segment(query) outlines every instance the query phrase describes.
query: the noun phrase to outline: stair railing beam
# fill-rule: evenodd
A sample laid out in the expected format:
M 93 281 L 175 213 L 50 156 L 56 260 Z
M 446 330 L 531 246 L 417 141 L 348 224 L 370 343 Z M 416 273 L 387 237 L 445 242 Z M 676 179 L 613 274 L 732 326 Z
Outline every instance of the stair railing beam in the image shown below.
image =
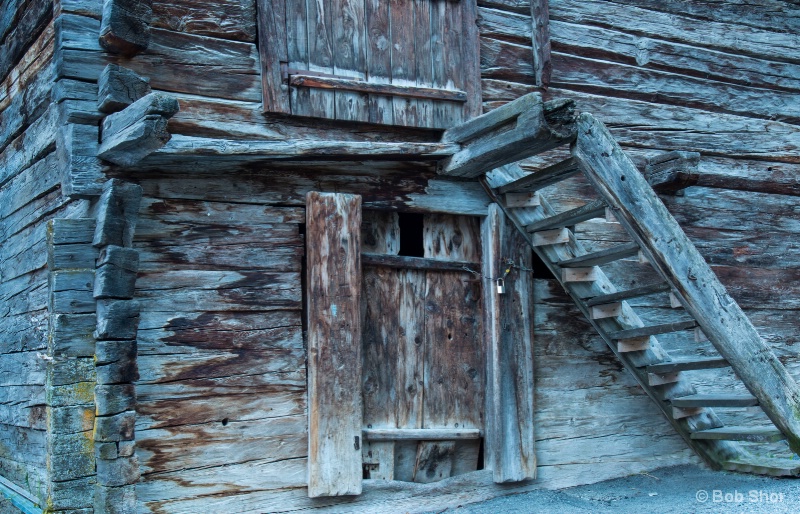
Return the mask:
M 771 420 L 786 436 L 792 450 L 800 454 L 800 388 L 771 350 L 764 342 L 737 303 L 732 299 L 709 266 L 641 174 L 616 142 L 605 126 L 589 114 L 583 113 L 577 119 L 578 135 L 571 152 L 581 165 L 588 179 L 613 210 L 615 216 L 640 246 L 652 265 L 679 294 L 686 310 L 694 317 L 718 352 L 727 360 Z

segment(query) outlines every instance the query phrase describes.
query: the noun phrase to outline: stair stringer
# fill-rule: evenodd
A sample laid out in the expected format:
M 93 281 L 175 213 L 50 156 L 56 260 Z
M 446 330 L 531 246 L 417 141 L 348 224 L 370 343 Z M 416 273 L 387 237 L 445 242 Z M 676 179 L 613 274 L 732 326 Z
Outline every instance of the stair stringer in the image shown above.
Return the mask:
M 645 326 L 628 302 L 622 301 L 622 315 L 616 318 L 593 319 L 581 298 L 616 292 L 616 289 L 601 269 L 597 268 L 597 278 L 592 282 L 582 282 L 566 283 L 562 282 L 561 269 L 554 263 L 583 255 L 587 253 L 571 231 L 568 244 L 534 246 L 531 234 L 524 229 L 526 225 L 556 215 L 544 197 L 540 197 L 540 206 L 510 209 L 494 194 L 494 189 L 527 175 L 517 164 L 510 164 L 496 169 L 486 175 L 481 181 L 488 194 L 504 211 L 507 216 L 547 266 L 595 330 L 604 340 L 610 349 L 660 410 L 674 429 L 703 460 L 714 469 L 721 469 L 723 462 L 746 456 L 747 452 L 737 442 L 716 440 L 696 440 L 690 438 L 690 433 L 724 426 L 711 408 L 704 408 L 696 415 L 680 419 L 673 418 L 669 399 L 696 394 L 695 386 L 682 374 L 676 382 L 659 386 L 650 386 L 645 366 L 672 360 L 654 335 L 650 337 L 650 348 L 642 351 L 621 353 L 608 336 L 610 332 Z

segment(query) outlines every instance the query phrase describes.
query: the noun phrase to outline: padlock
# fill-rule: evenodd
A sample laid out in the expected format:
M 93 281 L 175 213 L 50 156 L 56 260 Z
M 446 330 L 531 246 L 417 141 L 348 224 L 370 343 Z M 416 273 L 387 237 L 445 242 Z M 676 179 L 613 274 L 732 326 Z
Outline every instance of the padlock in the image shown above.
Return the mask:
M 496 286 L 497 290 L 497 294 L 505 294 L 505 290 L 504 279 L 500 278 L 496 280 L 498 281 Z

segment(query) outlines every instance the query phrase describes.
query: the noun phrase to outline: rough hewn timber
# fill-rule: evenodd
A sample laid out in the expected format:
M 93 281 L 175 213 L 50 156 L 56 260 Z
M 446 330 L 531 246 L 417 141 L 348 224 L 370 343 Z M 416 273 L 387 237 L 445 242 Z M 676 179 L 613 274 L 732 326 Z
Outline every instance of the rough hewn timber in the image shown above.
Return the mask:
M 667 279 L 683 298 L 684 307 L 696 320 L 714 346 L 738 374 L 773 422 L 786 436 L 793 451 L 800 452 L 800 389 L 760 336 L 736 302 L 731 298 L 716 276 L 635 167 L 625 155 L 604 126 L 587 113 L 578 118 L 578 138 L 572 153 L 580 162 L 589 179 L 613 209 L 618 220 L 626 225 L 646 253 L 651 264 Z
M 532 293 L 531 278 L 526 274 L 504 277 L 504 292 L 500 295 L 497 290 L 499 282 L 495 280 L 484 280 L 484 325 L 487 360 L 486 370 L 487 376 L 485 443 L 486 467 L 493 470 L 495 483 L 514 482 L 536 478 L 536 461 L 534 435 L 532 323 L 528 314 Z M 503 277 L 508 264 L 502 259 L 510 259 L 521 267 L 530 268 L 530 253 L 520 249 L 526 244 L 509 223 L 498 206 L 492 205 L 482 225 L 483 253 L 482 274 L 489 277 Z
M 113 113 L 123 109 L 152 92 L 148 79 L 140 76 L 132 70 L 115 64 L 109 64 L 103 70 L 98 80 L 98 109 L 105 113 Z
M 308 340 L 309 434 L 308 497 L 361 494 L 361 431 L 362 427 L 360 293 L 361 289 L 360 254 L 361 197 L 352 195 L 328 194 L 311 192 L 307 196 L 306 206 L 308 287 Z
M 504 107 L 468 121 L 464 125 L 445 132 L 442 141 L 458 141 L 462 143 L 463 148 L 441 164 L 439 173 L 444 175 L 466 177 L 474 177 L 498 167 L 551 149 L 574 138 L 574 129 L 572 125 L 572 103 L 559 101 L 543 104 L 540 94 L 532 93 L 512 102 Z
M 135 164 L 148 155 L 162 147 L 168 142 L 171 136 L 167 130 L 167 122 L 179 109 L 178 102 L 175 97 L 162 93 L 150 93 L 119 112 L 110 115 L 103 120 L 102 129 L 102 141 L 97 153 L 101 158 L 122 166 L 129 166 Z
M 100 43 L 108 52 L 125 56 L 132 56 L 145 50 L 149 45 L 151 37 L 149 24 L 152 16 L 152 0 L 104 0 L 99 38 Z

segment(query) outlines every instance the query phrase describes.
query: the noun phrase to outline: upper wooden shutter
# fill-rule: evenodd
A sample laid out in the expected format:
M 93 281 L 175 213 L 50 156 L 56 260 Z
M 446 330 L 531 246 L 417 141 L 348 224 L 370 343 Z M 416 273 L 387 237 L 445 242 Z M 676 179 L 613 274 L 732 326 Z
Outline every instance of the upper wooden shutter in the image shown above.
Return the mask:
M 448 128 L 481 113 L 479 50 L 476 0 L 259 0 L 259 39 L 264 87 L 264 107 L 266 111 L 343 120 L 353 120 L 395 125 L 437 128 Z

